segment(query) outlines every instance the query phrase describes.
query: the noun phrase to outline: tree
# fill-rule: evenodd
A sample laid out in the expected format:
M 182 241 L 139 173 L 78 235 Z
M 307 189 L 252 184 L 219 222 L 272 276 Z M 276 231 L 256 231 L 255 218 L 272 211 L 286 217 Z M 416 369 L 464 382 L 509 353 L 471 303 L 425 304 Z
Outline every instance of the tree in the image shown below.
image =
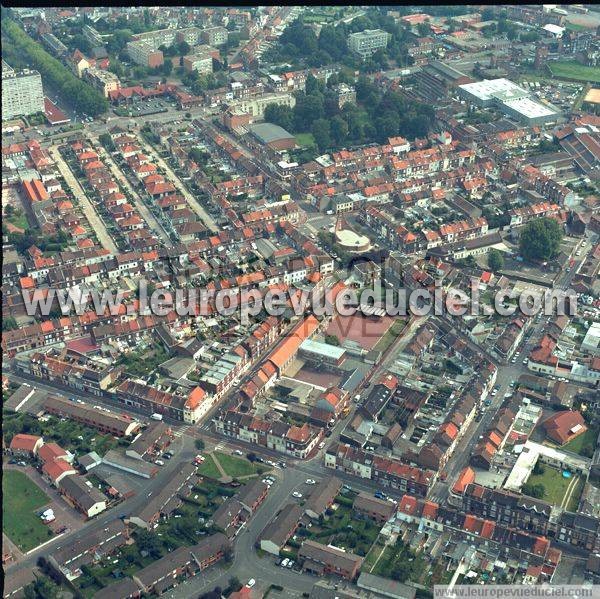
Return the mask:
M 14 317 L 12 316 L 7 316 L 2 319 L 2 332 L 6 331 L 18 329 L 18 325 Z
M 536 484 L 530 483 L 528 482 L 523 485 L 522 490 L 523 494 L 536 498 L 540 499 L 544 497 L 545 493 L 545 489 L 544 485 L 540 483 Z
M 251 462 L 255 462 L 257 459 L 257 457 L 255 453 L 251 452 L 249 452 L 246 457 Z
M 537 475 L 541 475 L 545 473 L 545 469 L 542 463 L 538 460 L 535 465 L 533 469 L 533 474 Z
M 339 115 L 337 115 L 332 118 L 330 123 L 331 135 L 333 141 L 336 146 L 340 146 L 345 144 L 348 138 L 349 128 L 347 122 Z
M 338 346 L 340 345 L 340 342 L 337 336 L 333 335 L 326 335 L 325 338 L 325 342 L 328 344 Z
M 136 541 L 140 551 L 146 551 L 153 559 L 159 559 L 162 555 L 161 546 L 161 542 L 158 536 L 154 533 L 150 531 L 142 529 L 137 532 Z
M 496 272 L 502 269 L 504 265 L 504 258 L 502 252 L 493 248 L 488 254 L 488 266 L 492 271 Z
M 242 588 L 242 584 L 236 576 L 233 576 L 229 578 L 228 585 L 230 590 L 234 592 L 238 591 Z
M 179 55 L 187 55 L 190 53 L 191 49 L 190 45 L 186 42 L 185 41 L 181 41 L 177 46 L 177 51 Z
M 329 121 L 321 118 L 314 121 L 311 130 L 312 133 L 318 148 L 322 152 L 329 148 L 332 142 L 331 138 L 330 125 Z
M 264 116 L 265 121 L 273 123 L 289 131 L 293 131 L 294 113 L 291 107 L 282 105 L 273 104 L 266 105 Z
M 56 599 L 59 595 L 59 588 L 55 583 L 45 576 L 41 576 L 24 588 L 24 594 L 27 599 Z
M 200 450 L 204 450 L 205 448 L 205 443 L 202 439 L 198 438 L 194 441 L 196 449 Z
M 545 217 L 531 221 L 523 228 L 520 238 L 520 251 L 522 256 L 528 260 L 535 261 L 546 261 L 552 259 L 558 254 L 563 233 L 559 224 L 556 220 Z

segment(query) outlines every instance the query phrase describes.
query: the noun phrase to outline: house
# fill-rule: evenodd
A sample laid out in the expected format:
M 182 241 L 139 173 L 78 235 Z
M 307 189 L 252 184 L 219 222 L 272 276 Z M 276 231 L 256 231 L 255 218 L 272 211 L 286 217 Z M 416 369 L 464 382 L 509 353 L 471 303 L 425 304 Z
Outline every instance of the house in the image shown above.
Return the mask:
M 258 541 L 262 550 L 272 554 L 278 556 L 280 551 L 286 544 L 289 539 L 295 532 L 299 525 L 300 520 L 304 512 L 303 508 L 296 504 L 287 504 L 269 523 L 263 530 L 259 536 Z
M 353 508 L 354 512 L 362 517 L 368 518 L 373 520 L 380 524 L 387 522 L 396 511 L 396 505 L 390 501 L 379 499 L 365 492 L 360 492 L 356 497 L 353 504 Z
M 542 422 L 543 427 L 547 436 L 553 441 L 561 446 L 587 431 L 587 427 L 581 413 L 577 411 L 563 411 L 555 414 Z
M 329 478 L 324 479 L 315 487 L 305 505 L 305 512 L 307 516 L 316 520 L 319 516 L 324 515 L 326 510 L 331 507 L 342 486 L 341 480 L 334 476 Z
M 33 456 L 37 455 L 39 449 L 44 443 L 43 438 L 35 435 L 23 434 L 15 434 L 10 443 L 9 448 L 12 453 L 16 455 L 22 455 Z
M 249 482 L 243 486 L 240 492 L 236 495 L 236 499 L 252 513 L 259 507 L 267 496 L 269 487 L 260 480 L 256 479 L 256 480 Z
M 364 560 L 365 559 L 350 552 L 340 550 L 331 546 L 327 546 L 313 541 L 304 541 L 298 553 L 298 561 L 301 562 L 303 570 L 312 574 L 319 576 L 331 574 L 350 580 L 355 579 Z
M 176 585 L 178 577 L 194 575 L 198 572 L 204 570 L 221 559 L 232 548 L 229 541 L 221 532 L 206 538 L 196 545 L 188 547 L 181 547 L 168 553 L 162 558 L 153 562 L 148 566 L 139 571 L 132 577 L 144 593 L 154 592 L 159 595 L 163 592 Z
M 106 498 L 85 476 L 65 476 L 59 481 L 58 486 L 59 491 L 71 501 L 86 517 L 90 518 L 100 513 L 106 509 Z

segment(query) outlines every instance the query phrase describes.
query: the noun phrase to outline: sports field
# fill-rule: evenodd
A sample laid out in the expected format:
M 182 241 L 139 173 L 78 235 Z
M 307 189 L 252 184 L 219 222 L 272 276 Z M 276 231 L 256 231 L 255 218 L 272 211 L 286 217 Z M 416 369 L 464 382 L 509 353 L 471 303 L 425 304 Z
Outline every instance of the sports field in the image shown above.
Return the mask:
M 573 80 L 595 83 L 600 83 L 600 68 L 587 66 L 571 61 L 556 61 L 548 64 L 553 76 Z

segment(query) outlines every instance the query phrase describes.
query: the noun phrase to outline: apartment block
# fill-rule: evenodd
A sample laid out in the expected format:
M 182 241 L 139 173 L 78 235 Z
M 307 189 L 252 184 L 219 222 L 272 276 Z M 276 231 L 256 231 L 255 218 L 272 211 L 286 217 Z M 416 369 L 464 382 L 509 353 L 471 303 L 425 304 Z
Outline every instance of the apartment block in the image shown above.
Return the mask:
M 41 76 L 38 71 L 26 69 L 22 71 L 15 71 L 9 67 L 3 68 L 2 73 L 2 116 L 3 120 L 11 119 L 22 116 L 27 116 L 44 111 L 44 95 Z
M 374 30 L 367 30 L 350 34 L 347 40 L 348 48 L 363 58 L 363 59 L 368 57 L 375 53 L 378 49 L 386 47 L 389 39 L 389 34 L 383 30 L 378 29 Z

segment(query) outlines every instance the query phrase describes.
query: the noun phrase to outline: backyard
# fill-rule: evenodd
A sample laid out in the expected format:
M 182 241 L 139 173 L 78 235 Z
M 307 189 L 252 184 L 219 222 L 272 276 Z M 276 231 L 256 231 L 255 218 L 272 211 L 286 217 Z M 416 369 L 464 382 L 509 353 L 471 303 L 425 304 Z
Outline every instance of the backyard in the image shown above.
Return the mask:
M 35 511 L 50 503 L 49 497 L 22 472 L 13 470 L 4 470 L 2 483 L 3 499 L 3 530 L 7 535 L 24 553 L 36 547 L 49 539 L 52 535 L 52 530 L 42 523 Z
M 300 529 L 300 535 L 324 544 L 331 544 L 362 556 L 367 555 L 378 536 L 381 527 L 369 519 L 360 519 L 353 517 L 352 500 L 348 498 L 338 498 L 338 507 L 334 512 L 309 528 Z
M 589 457 L 593 454 L 598 434 L 598 429 L 594 428 L 589 428 L 586 432 L 581 434 L 563 446 L 561 449 Z
M 560 507 L 564 507 L 571 511 L 576 510 L 583 487 L 584 480 L 576 474 L 569 478 L 565 478 L 560 470 L 544 465 L 542 473 L 532 473 L 521 491 L 525 494 L 530 494 L 532 487 L 543 486 L 544 491 L 542 496 L 539 498 Z
M 157 559 L 179 547 L 197 544 L 203 537 L 217 531 L 205 525 L 203 520 L 208 520 L 222 501 L 222 496 L 232 496 L 234 491 L 208 481 L 203 481 L 192 489 L 192 493 L 168 520 L 162 521 L 154 531 L 148 531 L 141 529 L 134 529 L 134 536 L 136 543 L 122 548 L 110 556 L 105 557 L 95 565 L 82 568 L 83 573 L 76 583 L 84 597 L 92 597 L 102 588 L 109 585 L 122 577 L 131 576 Z

